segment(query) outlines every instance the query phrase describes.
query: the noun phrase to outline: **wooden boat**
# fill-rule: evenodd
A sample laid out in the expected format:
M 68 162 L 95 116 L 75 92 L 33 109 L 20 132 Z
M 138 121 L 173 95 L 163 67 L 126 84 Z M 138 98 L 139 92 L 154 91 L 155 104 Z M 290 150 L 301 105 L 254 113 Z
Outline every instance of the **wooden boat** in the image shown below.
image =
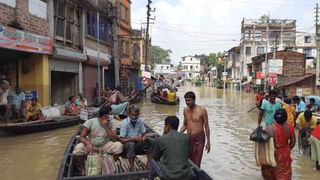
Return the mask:
M 93 176 L 81 176 L 79 170 L 76 165 L 74 156 L 72 154 L 74 148 L 78 142 L 79 141 L 80 127 L 75 134 L 72 137 L 69 143 L 65 152 L 65 154 L 60 166 L 57 177 L 57 180 L 99 180 L 110 179 L 114 180 L 137 179 L 150 179 L 149 177 L 150 173 L 149 169 L 145 168 L 146 167 L 142 168 L 136 168 L 135 166 L 136 171 L 134 171 L 130 172 L 129 170 L 116 173 L 117 174 L 112 174 Z M 195 171 L 195 173 L 198 177 L 198 179 L 205 180 L 212 180 L 212 178 L 204 171 L 198 168 L 193 164 Z M 158 135 L 155 131 L 148 126 L 146 125 L 147 132 L 150 133 L 154 133 Z M 121 163 L 124 166 L 119 169 L 126 169 L 127 164 L 124 165 Z M 137 161 L 135 165 L 138 165 Z
M 84 122 L 79 118 L 81 117 L 64 116 L 62 117 L 56 118 L 49 120 L 40 120 L 28 122 L 20 123 L 16 123 L 4 124 L 0 125 L 0 131 L 3 131 L 16 134 L 24 134 L 37 132 L 62 128 L 79 124 L 79 123 Z
M 151 102 L 158 104 L 171 105 L 177 105 L 181 102 L 180 101 L 178 96 L 175 102 L 170 102 L 166 100 L 161 99 L 155 94 L 157 93 L 152 93 L 150 96 Z
M 141 93 L 139 94 L 135 97 L 134 98 L 129 100 L 130 105 L 131 104 L 135 104 L 138 103 L 144 98 L 144 94 Z

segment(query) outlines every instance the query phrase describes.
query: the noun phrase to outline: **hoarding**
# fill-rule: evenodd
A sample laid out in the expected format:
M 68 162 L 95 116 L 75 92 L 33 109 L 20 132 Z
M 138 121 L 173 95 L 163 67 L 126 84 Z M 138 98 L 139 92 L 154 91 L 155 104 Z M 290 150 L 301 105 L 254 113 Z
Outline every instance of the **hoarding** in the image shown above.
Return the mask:
M 52 38 L 26 32 L 9 27 L 3 26 L 0 25 L 0 47 L 17 50 L 22 51 L 37 53 L 44 54 L 52 54 L 53 52 L 53 40 Z
M 281 59 L 270 59 L 268 63 L 269 65 L 269 71 L 268 71 L 269 73 L 282 74 L 283 72 L 283 60 Z

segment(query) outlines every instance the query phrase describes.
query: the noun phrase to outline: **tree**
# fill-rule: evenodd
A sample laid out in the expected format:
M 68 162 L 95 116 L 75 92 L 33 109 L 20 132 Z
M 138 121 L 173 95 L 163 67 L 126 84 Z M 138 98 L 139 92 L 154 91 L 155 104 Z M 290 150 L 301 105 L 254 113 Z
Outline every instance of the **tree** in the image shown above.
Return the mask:
M 151 59 L 150 59 L 152 63 L 152 64 L 157 63 L 170 63 L 171 59 L 170 61 L 170 54 L 173 52 L 169 49 L 164 49 L 159 46 L 152 46 L 151 49 Z
M 222 56 L 223 53 L 219 52 L 215 53 L 209 53 L 207 60 L 208 58 L 208 62 L 209 66 L 216 66 L 218 63 L 218 59 L 221 55 Z

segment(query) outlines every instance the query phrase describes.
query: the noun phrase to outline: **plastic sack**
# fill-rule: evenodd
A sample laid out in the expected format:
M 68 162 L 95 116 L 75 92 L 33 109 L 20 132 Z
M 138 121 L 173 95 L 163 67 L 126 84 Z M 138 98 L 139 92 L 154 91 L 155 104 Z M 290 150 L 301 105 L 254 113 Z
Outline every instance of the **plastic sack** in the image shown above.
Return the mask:
M 262 129 L 262 126 L 258 126 L 250 135 L 250 140 L 253 141 L 263 143 L 268 141 L 270 137 L 266 131 Z

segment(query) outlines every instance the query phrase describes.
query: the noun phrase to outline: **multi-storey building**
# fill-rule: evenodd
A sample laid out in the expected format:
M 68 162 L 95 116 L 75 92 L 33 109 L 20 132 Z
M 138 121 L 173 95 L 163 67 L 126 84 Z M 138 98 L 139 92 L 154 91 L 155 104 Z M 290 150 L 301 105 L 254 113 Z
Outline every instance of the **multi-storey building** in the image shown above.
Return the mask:
M 0 63 L 0 79 L 4 79 L 9 81 L 13 87 L 18 86 L 24 90 L 28 98 L 34 97 L 38 97 L 40 102 L 44 105 L 49 104 L 49 79 L 50 73 L 48 72 L 49 66 L 49 57 L 53 52 L 53 41 L 51 37 L 52 32 L 49 27 L 50 21 L 50 12 L 48 9 L 54 5 L 50 2 L 38 0 L 0 0 L 0 54 L 1 58 Z
M 185 79 L 191 80 L 193 78 L 199 77 L 201 72 L 202 69 L 203 71 L 203 68 L 201 68 L 201 64 L 200 59 L 193 56 L 184 56 L 183 58 L 182 56 L 181 67 L 181 71 Z
M 266 16 L 259 19 L 244 19 L 241 23 L 240 57 L 240 62 L 244 62 L 241 68 L 243 77 L 253 76 L 253 72 L 252 67 L 252 62 L 251 58 L 271 51 L 275 48 L 278 50 L 294 50 L 296 41 L 296 20 L 286 19 L 270 19 Z
M 316 44 L 316 35 L 313 33 L 297 33 L 296 38 L 296 47 L 295 49 L 297 52 L 304 53 L 306 57 L 306 68 L 315 68 L 313 63 L 314 57 L 315 59 L 317 55 Z

